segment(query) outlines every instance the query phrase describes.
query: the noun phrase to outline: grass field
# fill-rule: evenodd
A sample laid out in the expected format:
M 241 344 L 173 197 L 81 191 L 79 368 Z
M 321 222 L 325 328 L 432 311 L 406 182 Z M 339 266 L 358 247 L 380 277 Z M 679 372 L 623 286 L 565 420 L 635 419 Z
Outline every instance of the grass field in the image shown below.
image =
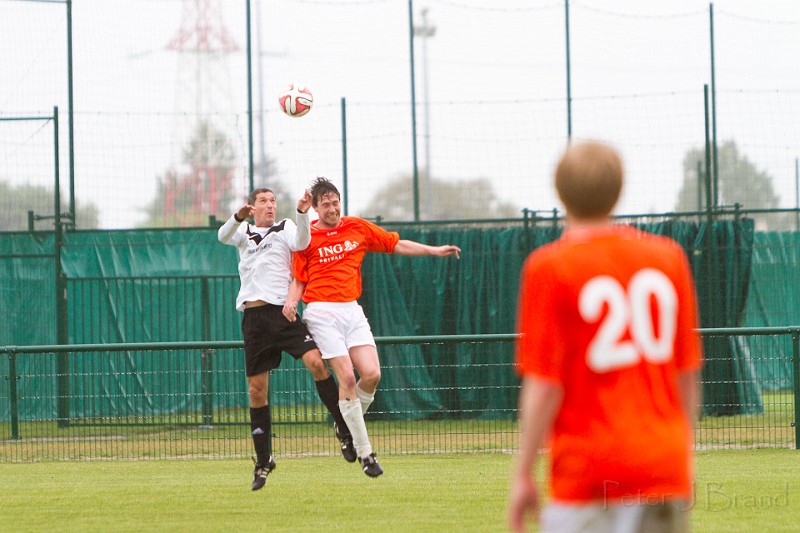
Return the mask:
M 387 473 L 379 479 L 369 479 L 354 466 L 334 457 L 278 458 L 278 467 L 263 490 L 253 493 L 249 488 L 252 467 L 244 460 L 193 460 L 0 463 L 0 530 L 20 532 L 39 531 L 89 532 L 102 531 L 250 531 L 297 532 L 346 531 L 354 533 L 407 532 L 505 532 L 505 505 L 513 456 L 506 454 L 463 454 L 387 455 L 380 456 Z M 695 532 L 797 532 L 800 519 L 800 451 L 787 449 L 754 449 L 697 452 L 697 488 L 692 517 Z

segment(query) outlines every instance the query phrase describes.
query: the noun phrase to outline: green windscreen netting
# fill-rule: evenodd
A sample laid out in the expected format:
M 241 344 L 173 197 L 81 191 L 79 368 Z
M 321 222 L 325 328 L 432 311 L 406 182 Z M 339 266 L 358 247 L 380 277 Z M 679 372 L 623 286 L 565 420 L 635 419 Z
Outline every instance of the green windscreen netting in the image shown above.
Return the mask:
M 236 250 L 218 243 L 214 229 L 66 233 L 61 264 L 66 281 L 69 343 L 240 340 L 240 314 L 233 309 L 238 283 Z M 463 248 L 461 260 L 369 254 L 363 266 L 364 290 L 361 300 L 376 336 L 495 334 L 514 332 L 519 270 L 529 251 L 556 238 L 560 231 L 552 226 L 510 227 L 400 227 L 401 238 L 433 244 L 452 243 Z M 383 376 L 374 410 L 395 418 L 514 417 L 518 380 L 509 366 L 513 358 L 513 343 L 394 344 L 380 346 Z M 246 386 L 239 349 L 208 355 L 196 350 L 170 352 L 107 352 L 91 359 L 92 368 L 70 368 L 83 379 L 70 381 L 71 392 L 96 403 L 70 405 L 71 416 L 80 417 L 83 412 L 179 412 L 210 384 L 202 382 L 204 364 L 227 376 L 211 387 L 231 394 L 214 395 L 215 409 L 246 407 Z M 743 326 L 752 272 L 760 273 L 758 261 L 753 267 L 753 223 L 747 219 L 706 223 L 673 221 L 639 226 L 646 231 L 671 236 L 687 250 L 697 281 L 703 327 Z M 0 234 L 0 307 L 6 320 L 0 334 L 2 345 L 55 344 L 53 238 L 45 234 Z M 713 341 L 706 344 L 705 393 L 709 414 L 729 414 L 730 405 L 749 413 L 761 409 L 756 373 L 758 368 L 742 343 Z M 54 356 L 46 354 L 17 360 L 17 374 L 33 379 L 40 375 L 53 376 Z M 308 373 L 276 375 L 270 389 L 293 389 L 296 379 L 307 380 L 302 390 L 315 390 Z M 19 414 L 26 419 L 53 418 L 57 406 L 42 403 Z M 172 396 L 159 389 L 164 383 L 151 376 L 167 373 L 189 394 Z M 7 383 L 0 381 L 0 417 L 9 415 Z M 282 395 L 279 401 L 318 402 L 310 392 L 304 397 Z M 70 359 L 70 365 L 89 365 L 81 359 Z M 58 384 L 41 382 L 38 387 L 53 388 Z M 297 366 L 288 355 L 283 366 Z M 135 375 L 135 379 L 119 379 L 120 374 Z M 757 285 L 756 295 L 763 294 L 763 285 Z
M 752 275 L 745 313 L 745 324 L 749 326 L 777 327 L 800 324 L 800 233 L 792 232 L 759 232 L 754 235 Z M 759 384 L 765 390 L 777 390 L 791 387 L 792 374 L 791 361 L 792 354 L 790 347 L 775 337 L 764 337 L 757 346 L 753 340 L 746 348 L 752 353 L 752 362 L 759 377 Z

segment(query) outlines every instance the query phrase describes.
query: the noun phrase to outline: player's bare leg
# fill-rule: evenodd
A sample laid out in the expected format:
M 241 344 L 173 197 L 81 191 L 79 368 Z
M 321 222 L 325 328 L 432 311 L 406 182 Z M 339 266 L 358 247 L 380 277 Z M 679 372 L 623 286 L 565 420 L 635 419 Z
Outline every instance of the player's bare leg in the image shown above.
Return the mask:
M 368 436 L 361 403 L 356 392 L 356 381 L 352 361 L 349 355 L 345 355 L 327 359 L 339 383 L 339 407 L 352 435 L 355 448 L 363 471 L 370 477 L 377 477 L 384 472 L 375 459 Z
M 319 350 L 313 349 L 305 353 L 301 359 L 313 377 L 319 397 L 330 413 L 334 420 L 335 435 L 340 442 L 341 452 L 346 461 L 355 463 L 357 456 L 350 431 L 343 417 L 338 403 L 339 397 L 338 387 L 335 380 L 322 359 Z
M 381 377 L 380 364 L 376 347 L 371 345 L 363 345 L 350 347 L 350 358 L 360 378 L 354 387 L 363 416 L 374 400 L 374 395 Z M 365 474 L 376 477 L 384 472 L 371 450 L 369 454 L 359 454 L 360 462 Z
M 350 348 L 350 354 L 351 360 L 359 375 L 359 379 L 356 385 L 356 394 L 362 406 L 362 412 L 365 414 L 372 403 L 374 399 L 374 395 L 381 378 L 381 372 L 378 354 L 376 347 L 371 345 L 363 345 Z

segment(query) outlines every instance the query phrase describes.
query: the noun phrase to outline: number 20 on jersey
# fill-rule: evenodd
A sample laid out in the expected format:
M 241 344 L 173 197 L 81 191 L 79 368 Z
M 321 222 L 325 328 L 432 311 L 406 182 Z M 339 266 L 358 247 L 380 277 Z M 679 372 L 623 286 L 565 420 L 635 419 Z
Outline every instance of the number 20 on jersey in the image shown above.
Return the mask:
M 649 268 L 637 271 L 625 288 L 616 278 L 608 276 L 598 276 L 591 279 L 584 285 L 579 294 L 579 314 L 586 323 L 595 323 L 603 318 L 595 335 L 589 344 L 586 356 L 589 368 L 598 373 L 602 373 L 637 364 L 641 357 L 652 363 L 658 364 L 668 361 L 672 355 L 677 326 L 678 300 L 675 288 L 671 280 L 661 271 Z M 601 317 L 606 306 L 608 312 Z M 630 331 L 630 339 L 624 334 Z M 657 328 L 653 327 L 657 320 Z

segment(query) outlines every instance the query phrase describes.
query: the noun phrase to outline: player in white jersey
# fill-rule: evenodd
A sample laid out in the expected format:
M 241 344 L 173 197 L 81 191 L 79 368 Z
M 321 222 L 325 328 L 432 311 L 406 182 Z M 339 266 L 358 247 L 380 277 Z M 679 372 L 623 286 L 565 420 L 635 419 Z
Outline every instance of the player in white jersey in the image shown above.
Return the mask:
M 343 456 L 349 462 L 355 462 L 356 454 L 350 433 L 338 407 L 338 386 L 322 360 L 319 350 L 302 321 L 291 322 L 282 314 L 292 276 L 292 253 L 306 248 L 310 241 L 309 210 L 312 196 L 307 192 L 297 202 L 296 224 L 287 218 L 276 223 L 277 204 L 274 192 L 266 188 L 258 188 L 249 195 L 248 202 L 229 218 L 218 231 L 218 239 L 221 243 L 236 246 L 239 253 L 239 272 L 241 284 L 236 303 L 237 310 L 243 311 L 242 330 L 245 348 L 246 375 L 248 380 L 251 430 L 256 455 L 252 490 L 257 490 L 265 486 L 267 475 L 277 466 L 271 454 L 271 413 L 268 399 L 269 385 L 269 372 L 279 366 L 283 351 L 302 361 L 312 374 L 319 396 L 333 417 Z M 245 221 L 252 215 L 254 224 Z

